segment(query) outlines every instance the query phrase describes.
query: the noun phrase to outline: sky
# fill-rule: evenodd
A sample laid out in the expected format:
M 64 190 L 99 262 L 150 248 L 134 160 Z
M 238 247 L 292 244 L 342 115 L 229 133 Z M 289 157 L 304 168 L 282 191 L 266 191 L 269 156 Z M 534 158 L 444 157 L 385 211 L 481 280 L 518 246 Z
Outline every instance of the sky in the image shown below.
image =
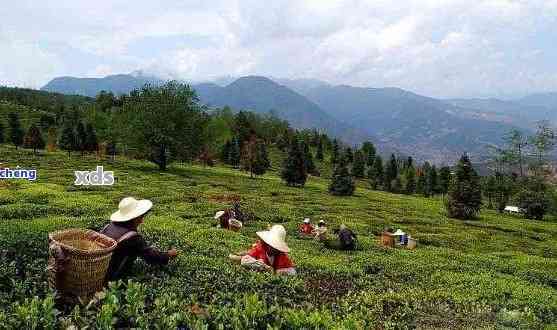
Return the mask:
M 512 98 L 536 92 L 557 91 L 557 0 L 377 0 L 294 0 L 290 1 L 232 0 L 133 1 L 113 0 L 82 1 L 78 0 L 20 0 L 3 2 L 0 11 L 0 85 L 39 88 L 56 76 L 100 77 L 111 74 L 127 73 L 138 70 L 167 79 L 182 79 L 188 81 L 206 81 L 225 76 L 261 75 L 284 78 L 314 78 L 337 84 L 371 87 L 397 87 L 433 97 L 491 97 Z

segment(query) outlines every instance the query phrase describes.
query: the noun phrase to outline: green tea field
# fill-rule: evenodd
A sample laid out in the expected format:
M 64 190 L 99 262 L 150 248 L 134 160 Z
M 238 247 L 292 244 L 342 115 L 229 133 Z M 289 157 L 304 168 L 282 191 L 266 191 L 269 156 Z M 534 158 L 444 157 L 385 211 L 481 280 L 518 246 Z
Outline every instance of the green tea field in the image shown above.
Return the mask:
M 483 210 L 477 220 L 465 221 L 450 219 L 446 216 L 441 198 L 424 198 L 373 191 L 361 180 L 353 197 L 337 197 L 327 194 L 328 179 L 311 177 L 304 188 L 286 187 L 277 174 L 278 160 L 272 158 L 274 171 L 252 180 L 247 173 L 225 166 L 205 167 L 198 165 L 173 163 L 165 173 L 151 163 L 117 157 L 114 162 L 61 152 L 35 155 L 30 151 L 3 146 L 0 150 L 0 166 L 38 169 L 37 181 L 0 180 L 0 329 L 106 329 L 117 328 L 188 329 L 510 329 L 557 329 L 557 222 L 528 220 L 517 217 L 500 215 L 491 210 Z M 128 281 L 113 284 L 89 303 L 65 308 L 54 305 L 45 270 L 48 252 L 47 234 L 55 230 L 70 228 L 101 228 L 126 195 L 153 200 L 154 207 L 140 230 L 149 242 L 162 249 L 176 248 L 180 255 L 167 267 L 154 267 L 137 262 L 134 276 Z M 255 232 L 276 223 L 284 225 L 288 232 L 287 241 L 299 274 L 289 277 L 247 271 L 229 261 L 227 254 L 247 249 L 256 239 Z M 344 223 L 358 234 L 359 249 L 349 252 L 329 250 L 316 241 L 296 237 L 297 226 L 306 217 L 327 221 L 331 230 Z M 238 198 L 248 217 L 240 233 L 218 229 L 212 216 Z M 403 229 L 419 241 L 416 251 L 382 248 L 378 237 L 385 226 Z M 113 186 L 82 187 L 74 185 L 74 170 L 94 170 L 97 164 L 114 173 L 116 181 Z

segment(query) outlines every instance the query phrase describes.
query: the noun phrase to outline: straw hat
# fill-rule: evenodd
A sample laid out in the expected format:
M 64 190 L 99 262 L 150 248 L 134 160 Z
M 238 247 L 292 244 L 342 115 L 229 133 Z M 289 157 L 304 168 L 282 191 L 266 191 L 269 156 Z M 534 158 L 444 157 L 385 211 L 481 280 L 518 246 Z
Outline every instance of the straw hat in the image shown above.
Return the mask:
M 402 231 L 403 230 L 398 229 L 397 230 L 393 235 L 396 236 L 401 236 L 406 234 Z
M 225 214 L 225 211 L 220 211 L 216 212 L 216 213 L 214 217 L 214 219 L 218 219 L 223 215 Z
M 310 223 L 310 219 L 309 218 L 305 218 L 303 222 L 306 223 Z
M 119 210 L 111 215 L 110 220 L 114 222 L 125 222 L 136 218 L 144 214 L 150 210 L 154 204 L 149 200 L 137 200 L 132 197 L 127 197 L 122 199 L 118 206 Z
M 262 231 L 256 232 L 257 236 L 263 240 L 266 243 L 272 247 L 282 252 L 287 253 L 289 252 L 289 248 L 285 241 L 286 236 L 286 232 L 285 228 L 281 225 L 273 225 L 270 230 L 266 231 Z

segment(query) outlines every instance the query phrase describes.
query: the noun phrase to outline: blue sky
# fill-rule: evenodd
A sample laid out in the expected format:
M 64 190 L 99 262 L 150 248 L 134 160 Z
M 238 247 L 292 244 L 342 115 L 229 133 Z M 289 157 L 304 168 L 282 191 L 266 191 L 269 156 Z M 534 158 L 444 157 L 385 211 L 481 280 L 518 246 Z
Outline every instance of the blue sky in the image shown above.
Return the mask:
M 0 84 L 38 88 L 54 77 L 64 75 L 96 77 L 139 70 L 163 77 L 199 81 L 211 80 L 223 76 L 238 76 L 254 74 L 286 78 L 316 78 L 336 84 L 376 87 L 393 86 L 436 97 L 514 97 L 534 92 L 557 91 L 557 0 L 533 0 L 523 1 L 501 0 L 437 0 L 391 1 L 354 0 L 338 1 L 316 0 L 278 1 L 240 0 L 194 1 L 138 1 L 108 0 L 87 1 L 45 0 L 39 1 L 22 0 L 3 3 L 0 13 Z

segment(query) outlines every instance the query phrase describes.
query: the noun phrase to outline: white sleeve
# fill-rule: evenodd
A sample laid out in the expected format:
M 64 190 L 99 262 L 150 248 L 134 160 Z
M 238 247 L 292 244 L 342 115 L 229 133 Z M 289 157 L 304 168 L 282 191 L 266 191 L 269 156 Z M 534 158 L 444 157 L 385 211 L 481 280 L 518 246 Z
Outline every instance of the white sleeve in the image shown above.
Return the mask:
M 246 255 L 241 258 L 241 265 L 247 268 L 252 269 L 259 270 L 265 268 L 266 265 L 262 262 L 261 261 L 256 259 L 249 255 Z

